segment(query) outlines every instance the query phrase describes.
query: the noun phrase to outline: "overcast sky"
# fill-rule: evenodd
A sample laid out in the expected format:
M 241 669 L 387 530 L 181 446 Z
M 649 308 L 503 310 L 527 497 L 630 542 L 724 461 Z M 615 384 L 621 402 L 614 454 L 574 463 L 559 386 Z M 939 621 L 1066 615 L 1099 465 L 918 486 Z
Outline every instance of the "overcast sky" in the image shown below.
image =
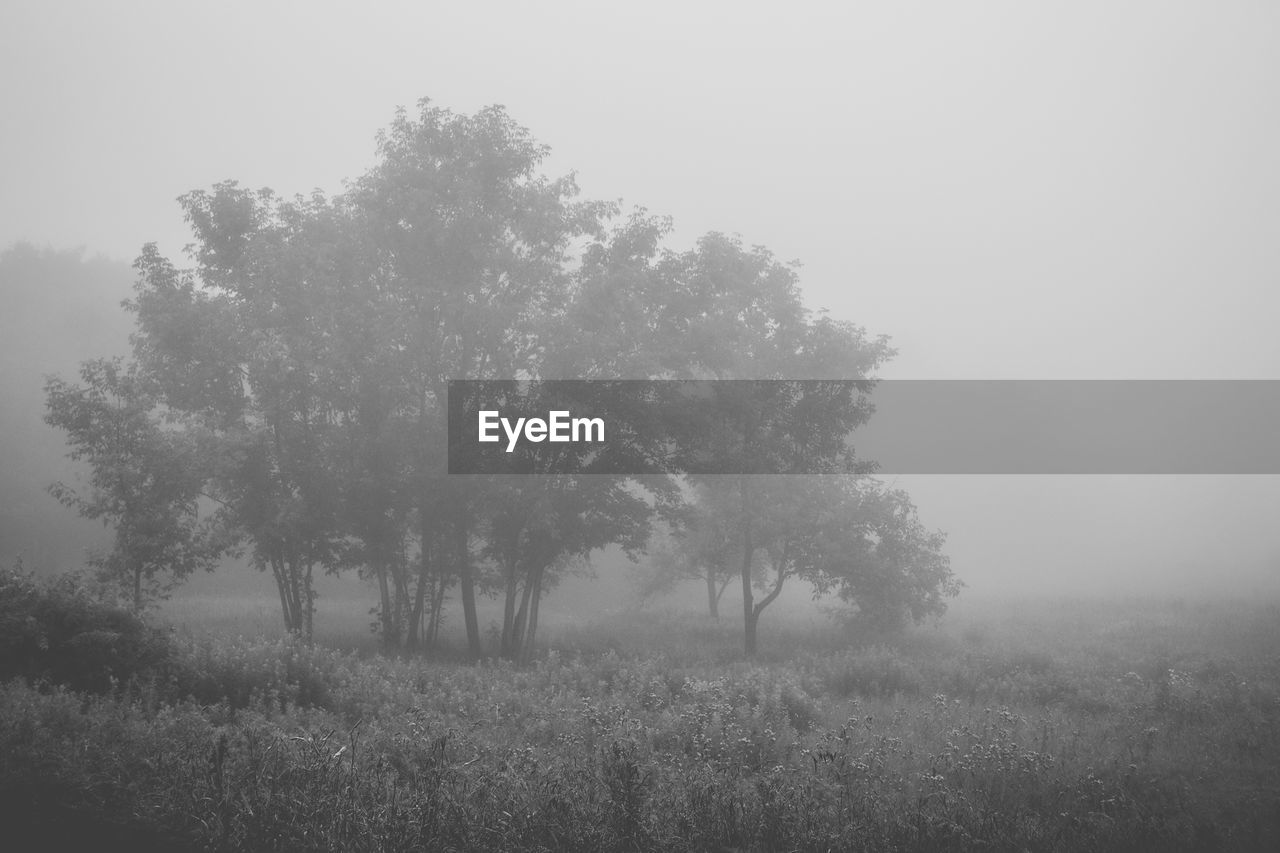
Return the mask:
M 337 190 L 373 163 L 375 132 L 423 96 L 459 112 L 498 102 L 553 150 L 552 172 L 576 171 L 585 196 L 622 199 L 676 217 L 676 247 L 711 229 L 736 233 L 802 265 L 808 302 L 893 337 L 901 355 L 881 373 L 892 378 L 1280 378 L 1280 30 L 1280 3 L 1156 2 L 782 4 L 602 3 L 43 3 L 8 0 L 0 11 L 0 246 L 21 239 L 131 259 L 147 240 L 176 256 L 188 238 L 174 198 L 228 177 L 286 194 Z M 1066 477 L 1011 500 L 1028 481 L 993 477 L 973 486 L 918 484 L 927 520 L 952 531 L 957 560 L 976 565 L 992 554 L 963 550 L 982 525 L 971 519 L 974 489 L 1025 514 L 1026 529 L 1040 532 L 1055 514 L 1083 517 L 1093 492 L 1112 510 L 1147 501 L 1120 533 L 1141 543 L 1166 534 L 1187 536 L 1188 514 L 1250 543 L 1250 561 L 1280 554 L 1268 523 L 1280 510 L 1277 478 L 1191 478 L 1072 486 Z M 1205 549 L 1171 546 L 1147 553 L 1156 564 L 1202 557 Z

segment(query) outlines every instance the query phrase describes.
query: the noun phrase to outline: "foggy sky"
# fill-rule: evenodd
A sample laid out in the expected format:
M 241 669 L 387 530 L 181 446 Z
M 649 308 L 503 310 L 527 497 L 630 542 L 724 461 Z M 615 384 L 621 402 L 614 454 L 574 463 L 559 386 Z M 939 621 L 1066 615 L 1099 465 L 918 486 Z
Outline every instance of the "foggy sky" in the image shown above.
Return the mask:
M 374 133 L 422 95 L 459 112 L 498 102 L 554 151 L 549 172 L 576 170 L 586 197 L 618 198 L 676 218 L 675 248 L 712 229 L 739 233 L 785 259 L 800 259 L 807 302 L 893 338 L 901 353 L 880 374 L 892 378 L 1139 379 L 1280 378 L 1280 52 L 1280 6 L 1270 3 L 1005 3 L 779 4 L 382 4 L 370 9 L 343 4 L 22 3 L 0 9 L 0 248 L 20 239 L 61 247 L 81 245 L 129 261 L 148 240 L 176 258 L 189 238 L 174 197 L 228 178 L 282 192 L 336 191 L 374 162 Z M 1280 478 L 903 477 L 927 524 L 949 530 L 955 571 L 975 587 L 1038 586 L 1213 575 L 1246 584 L 1280 576 Z

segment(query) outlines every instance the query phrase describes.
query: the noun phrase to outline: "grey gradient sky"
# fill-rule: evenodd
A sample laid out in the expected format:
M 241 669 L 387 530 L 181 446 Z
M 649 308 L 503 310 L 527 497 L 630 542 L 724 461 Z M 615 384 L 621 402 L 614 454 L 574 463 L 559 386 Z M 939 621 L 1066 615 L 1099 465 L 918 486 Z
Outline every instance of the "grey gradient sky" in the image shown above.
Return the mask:
M 710 229 L 733 232 L 804 264 L 802 279 L 810 304 L 892 336 L 901 354 L 881 375 L 893 378 L 1280 378 L 1280 85 L 1280 4 L 1270 2 L 692 3 L 43 3 L 9 0 L 0 13 L 0 246 L 20 239 L 132 258 L 147 240 L 176 257 L 187 239 L 175 196 L 229 178 L 282 193 L 333 192 L 373 163 L 375 131 L 422 96 L 461 112 L 498 102 L 553 150 L 549 171 L 576 171 L 585 196 L 622 199 L 676 217 L 675 247 Z M 927 520 L 952 531 L 956 559 L 980 574 L 993 556 L 969 541 L 995 523 L 977 519 L 971 489 L 1017 510 L 1034 532 L 1065 516 L 1089 519 L 1091 494 L 1132 519 L 1116 541 L 1152 542 L 1195 516 L 1247 543 L 1248 562 L 1277 566 L 1280 540 L 1265 531 L 1280 508 L 1277 478 L 1124 478 L 1061 479 L 1042 485 L 1043 507 L 1005 477 L 965 487 L 948 478 L 914 485 Z M 1150 563 L 1211 559 L 1215 546 L 1144 551 Z M 991 577 L 1014 578 L 1021 555 Z

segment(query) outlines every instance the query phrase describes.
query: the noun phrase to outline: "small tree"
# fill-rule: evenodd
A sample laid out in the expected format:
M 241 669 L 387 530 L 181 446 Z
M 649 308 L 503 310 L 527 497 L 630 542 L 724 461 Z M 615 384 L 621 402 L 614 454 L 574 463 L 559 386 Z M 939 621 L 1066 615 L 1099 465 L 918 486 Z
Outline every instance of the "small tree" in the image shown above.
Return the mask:
M 946 612 L 946 599 L 957 596 L 964 584 L 951 573 L 949 558 L 942 552 L 946 537 L 943 532 L 926 529 L 906 491 L 884 488 L 873 481 L 843 483 L 843 496 L 836 505 L 835 522 L 800 555 L 806 564 L 807 573 L 819 593 L 832 592 L 852 607 L 855 619 L 878 630 L 890 630 Z M 842 515 L 847 523 L 838 523 Z
M 681 582 L 696 581 L 706 588 L 708 615 L 719 619 L 719 603 L 725 591 L 739 576 L 741 561 L 741 543 L 738 533 L 738 514 L 735 491 L 729 478 L 711 478 L 687 489 L 684 502 L 648 544 L 647 571 L 637 577 L 637 592 L 642 599 L 673 591 Z M 757 579 L 761 578 L 766 565 L 761 552 L 756 553 L 751 574 Z
M 82 492 L 58 481 L 49 490 L 63 504 L 115 528 L 115 544 L 109 553 L 92 555 L 90 562 L 101 575 L 124 588 L 138 610 L 148 601 L 162 597 L 197 569 L 213 569 L 226 544 L 199 520 L 197 504 L 203 479 L 190 445 L 176 432 L 165 430 L 154 414 L 155 400 L 144 388 L 133 365 L 125 369 L 119 359 L 88 361 L 81 366 L 82 386 L 74 386 L 55 376 L 46 381 L 47 423 L 68 432 L 72 459 L 88 461 L 91 469 L 89 489 Z

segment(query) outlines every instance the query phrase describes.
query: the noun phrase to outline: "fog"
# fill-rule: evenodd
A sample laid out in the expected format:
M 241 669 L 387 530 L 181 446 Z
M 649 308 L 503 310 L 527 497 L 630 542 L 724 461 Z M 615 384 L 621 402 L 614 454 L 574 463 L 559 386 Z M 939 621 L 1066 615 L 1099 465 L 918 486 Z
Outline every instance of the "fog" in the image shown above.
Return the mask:
M 0 500 L 7 512 L 0 557 L 58 561 L 28 537 L 33 521 L 8 521 L 39 501 L 69 527 L 76 519 L 41 492 L 50 475 L 14 460 L 48 460 L 54 435 L 31 409 L 47 371 L 71 376 L 79 359 L 121 351 L 131 320 L 112 306 L 129 293 L 122 269 L 148 241 L 176 260 L 191 238 L 174 198 L 228 178 L 281 193 L 336 192 L 373 162 L 375 132 L 423 96 L 460 113 L 498 103 L 553 151 L 548 173 L 575 171 L 585 198 L 616 199 L 674 217 L 671 246 L 684 247 L 708 230 L 731 232 L 800 263 L 805 301 L 891 338 L 899 353 L 878 374 L 893 379 L 1280 379 L 1280 239 L 1280 8 L 1265 3 L 885 4 L 873 7 L 645 4 L 622 11 L 585 3 L 483 5 L 121 4 L 13 2 L 0 11 L 0 165 L 0 243 L 83 250 L 99 290 L 68 301 L 25 273 L 16 250 L 3 263 L 5 454 Z M 1272 476 L 911 476 L 895 478 L 912 495 L 926 524 L 947 531 L 952 568 L 971 594 L 1259 594 L 1276 593 L 1280 579 L 1280 478 Z M 83 307 L 91 303 L 101 320 L 86 324 Z

